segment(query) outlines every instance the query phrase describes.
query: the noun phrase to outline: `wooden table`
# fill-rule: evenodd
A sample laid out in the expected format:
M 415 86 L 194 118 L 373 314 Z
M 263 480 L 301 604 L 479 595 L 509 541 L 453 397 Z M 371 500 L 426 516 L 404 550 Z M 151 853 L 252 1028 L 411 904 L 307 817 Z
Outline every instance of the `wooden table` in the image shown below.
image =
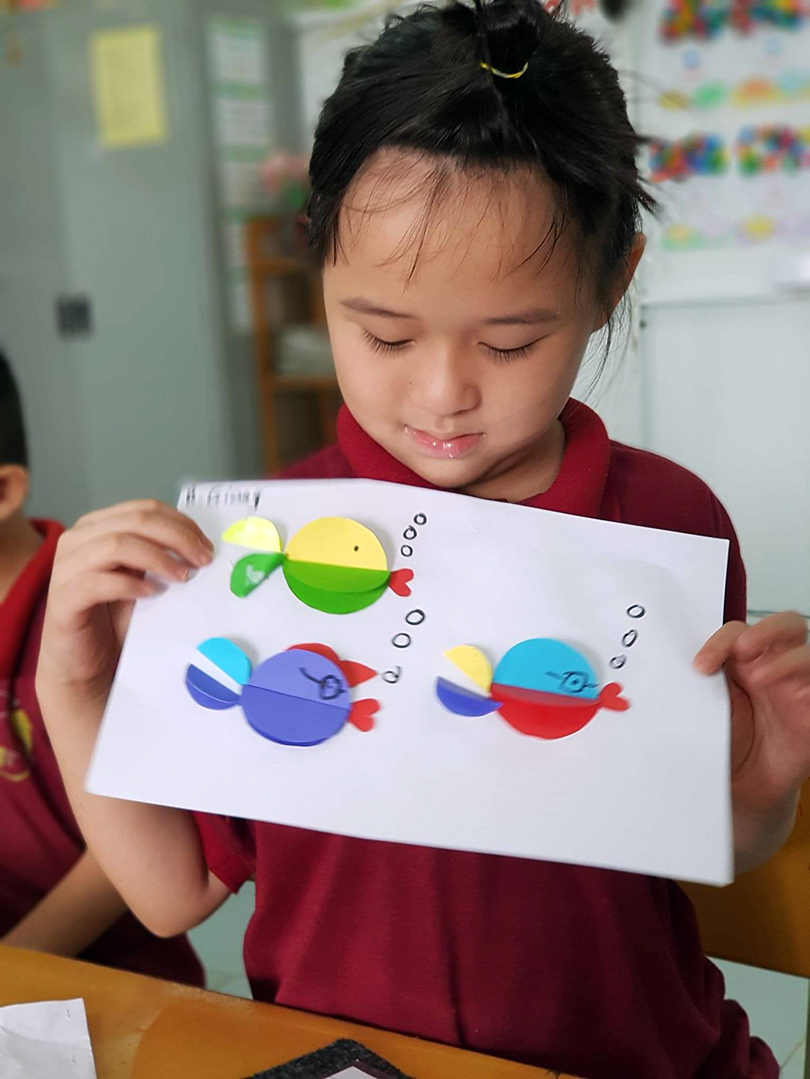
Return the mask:
M 0 1005 L 81 997 L 85 1002 L 99 1079 L 243 1079 L 250 1074 L 310 1052 L 341 1037 L 352 1037 L 418 1079 L 552 1079 L 549 1072 L 399 1035 L 279 1007 L 203 991 L 119 971 L 0 945 Z

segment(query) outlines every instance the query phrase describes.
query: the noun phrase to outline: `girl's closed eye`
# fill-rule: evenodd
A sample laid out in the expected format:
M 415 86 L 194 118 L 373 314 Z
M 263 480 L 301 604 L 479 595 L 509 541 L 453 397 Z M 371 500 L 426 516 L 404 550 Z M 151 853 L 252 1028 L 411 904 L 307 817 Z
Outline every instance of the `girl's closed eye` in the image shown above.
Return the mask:
M 529 342 L 524 345 L 511 348 L 501 348 L 484 343 L 482 343 L 485 348 L 492 358 L 498 361 L 506 362 L 527 356 L 542 339 L 541 337 Z
M 392 341 L 380 338 L 366 330 L 362 330 L 364 338 L 371 347 L 377 352 L 388 354 L 400 351 L 411 343 L 410 339 Z

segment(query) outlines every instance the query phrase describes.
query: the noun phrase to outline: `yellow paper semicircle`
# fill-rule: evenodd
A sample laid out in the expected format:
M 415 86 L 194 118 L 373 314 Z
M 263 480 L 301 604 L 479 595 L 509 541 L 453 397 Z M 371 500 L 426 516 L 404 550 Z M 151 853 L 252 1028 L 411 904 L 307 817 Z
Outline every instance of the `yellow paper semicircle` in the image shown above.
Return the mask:
M 289 560 L 372 570 L 387 570 L 387 560 L 385 552 L 379 540 L 371 530 L 351 519 L 340 517 L 324 517 L 311 522 L 299 530 L 292 538 L 287 546 L 286 553 Z
M 468 645 L 461 645 L 448 650 L 444 653 L 445 657 L 470 678 L 487 694 L 491 691 L 493 673 L 492 666 L 484 653 L 478 648 Z
M 222 540 L 259 551 L 281 553 L 282 547 L 279 533 L 275 525 L 267 519 L 258 517 L 247 517 L 236 521 L 227 528 L 221 535 Z

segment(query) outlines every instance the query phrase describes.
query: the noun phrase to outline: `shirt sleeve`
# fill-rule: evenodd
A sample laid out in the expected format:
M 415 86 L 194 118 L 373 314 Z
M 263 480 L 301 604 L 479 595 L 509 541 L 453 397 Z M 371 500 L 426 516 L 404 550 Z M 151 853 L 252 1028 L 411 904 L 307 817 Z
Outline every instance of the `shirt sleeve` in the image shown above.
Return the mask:
M 246 881 L 254 878 L 256 869 L 256 853 L 254 829 L 252 822 L 236 818 L 198 812 L 194 812 L 193 816 L 201 839 L 205 861 L 209 869 L 231 892 L 236 893 Z

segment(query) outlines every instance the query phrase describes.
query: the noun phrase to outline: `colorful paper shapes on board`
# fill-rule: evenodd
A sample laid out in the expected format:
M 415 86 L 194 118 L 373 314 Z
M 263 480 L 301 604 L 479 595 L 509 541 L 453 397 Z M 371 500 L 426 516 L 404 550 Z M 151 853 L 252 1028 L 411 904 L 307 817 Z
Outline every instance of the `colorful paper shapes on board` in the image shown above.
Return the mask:
M 622 687 L 616 683 L 609 683 L 601 687 L 590 663 L 580 652 L 561 641 L 545 638 L 537 638 L 520 642 L 511 648 L 498 663 L 485 697 L 440 677 L 436 684 L 437 697 L 448 710 L 462 716 L 477 717 L 497 712 L 514 728 L 524 734 L 544 739 L 557 739 L 573 734 L 585 727 L 600 710 L 624 711 L 631 706 L 621 695 Z M 444 654 L 462 672 L 479 684 L 486 657 L 472 646 L 460 646 Z
M 455 684 L 444 678 L 438 678 L 436 685 L 437 695 L 442 704 L 450 711 L 458 715 L 473 717 L 478 717 L 490 714 L 497 711 L 503 703 L 488 696 L 484 697 L 465 688 Z
M 319 518 L 296 532 L 283 552 L 278 531 L 272 523 L 262 518 L 250 517 L 235 522 L 222 535 L 223 540 L 243 546 L 256 547 L 260 550 L 237 561 L 231 576 L 231 591 L 240 598 L 247 596 L 281 564 L 287 583 L 294 595 L 308 606 L 326 613 L 347 614 L 356 612 L 373 605 L 389 588 L 398 596 L 409 597 L 413 571 L 404 569 L 389 571 L 385 552 L 378 538 L 370 529 L 348 518 L 334 517 Z
M 186 670 L 185 679 L 187 690 L 196 703 L 208 709 L 221 710 L 240 704 L 250 727 L 263 737 L 279 744 L 304 747 L 317 745 L 336 735 L 347 722 L 364 732 L 372 730 L 379 703 L 371 699 L 352 701 L 352 688 L 376 676 L 377 672 L 363 664 L 342 660 L 327 646 L 319 644 L 297 645 L 264 661 L 254 669 L 245 653 L 227 638 L 209 638 L 196 649 L 212 673 L 192 663 Z M 229 683 L 236 683 L 241 691 L 236 691 Z
M 479 649 L 473 646 L 463 645 L 450 649 L 444 653 L 445 657 L 467 676 L 486 693 L 490 693 L 493 677 L 493 672 L 491 664 L 485 654 Z
M 282 544 L 278 530 L 274 524 L 267 519 L 258 517 L 246 517 L 235 522 L 224 531 L 221 538 L 228 542 L 260 551 L 278 553 L 282 552 Z
M 279 553 L 253 553 L 242 558 L 234 565 L 231 576 L 230 585 L 232 593 L 242 599 L 249 594 L 271 574 L 283 561 L 283 555 Z

